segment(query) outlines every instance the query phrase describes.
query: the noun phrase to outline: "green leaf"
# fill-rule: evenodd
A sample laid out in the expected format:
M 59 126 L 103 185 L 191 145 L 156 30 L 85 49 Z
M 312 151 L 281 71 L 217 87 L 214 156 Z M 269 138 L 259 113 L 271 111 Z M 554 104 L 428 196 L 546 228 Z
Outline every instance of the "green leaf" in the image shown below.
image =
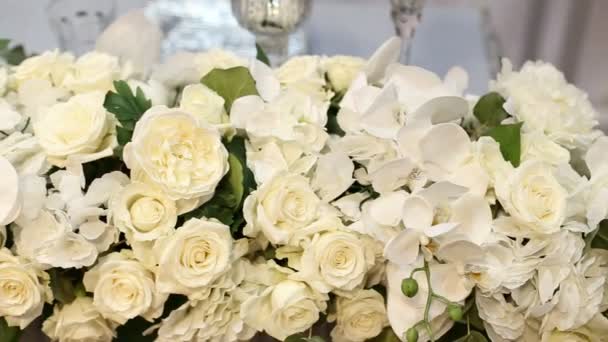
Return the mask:
M 481 123 L 487 127 L 494 127 L 500 125 L 501 122 L 509 116 L 508 112 L 505 111 L 503 107 L 505 100 L 501 95 L 495 92 L 491 92 L 481 97 L 474 107 L 473 112 L 475 116 Z
M 0 342 L 18 342 L 21 334 L 21 330 L 17 326 L 9 327 L 6 321 L 3 317 L 0 317 Z
M 5 60 L 7 64 L 13 65 L 17 65 L 21 64 L 21 62 L 27 58 L 27 55 L 23 46 L 19 45 L 10 48 L 10 40 L 6 39 L 0 39 L 0 58 Z
M 239 66 L 237 67 L 226 69 L 214 69 L 207 74 L 201 79 L 201 83 L 214 91 L 225 100 L 225 108 L 228 114 L 229 113 L 233 103 L 237 99 L 244 96 L 253 95 L 258 95 L 255 81 L 247 68 Z
M 244 222 L 242 210 L 243 202 L 252 190 L 256 188 L 255 180 L 251 171 L 246 166 L 246 161 L 245 140 L 241 137 L 235 137 L 229 142 L 225 142 L 225 146 L 229 153 L 229 159 L 230 169 L 218 185 L 214 197 L 199 208 L 191 212 L 181 216 L 181 218 L 184 222 L 191 218 L 202 218 L 200 217 L 214 218 L 231 227 L 231 231 L 234 235 L 238 233 Z
M 462 337 L 454 341 L 457 342 L 486 342 L 488 341 L 484 335 L 479 332 L 475 331 L 471 331 L 468 335 Z
M 608 250 L 608 220 L 602 220 L 599 225 L 597 229 L 590 233 L 585 237 L 586 247 L 586 251 L 591 248 L 594 248 Z
M 492 128 L 485 134 L 491 137 L 499 143 L 501 152 L 505 160 L 510 162 L 514 167 L 518 167 L 520 163 L 521 151 L 521 128 L 523 124 L 521 121 L 521 123 L 501 125 Z
M 115 91 L 109 91 L 106 95 L 104 105 L 107 111 L 115 115 L 120 124 L 117 128 L 117 135 L 119 146 L 124 146 L 131 140 L 135 124 L 141 117 L 152 105 L 151 100 L 147 99 L 143 91 L 138 86 L 135 95 L 126 81 L 114 81 Z
M 56 268 L 51 268 L 48 272 L 50 276 L 50 287 L 52 291 L 54 298 L 58 301 L 63 304 L 68 304 L 72 302 L 76 297 L 75 292 L 75 288 L 73 283 L 73 279 L 65 272 L 60 269 Z
M 390 327 L 386 327 L 379 335 L 374 338 L 368 340 L 368 341 L 373 342 L 399 342 L 400 340 L 394 332 Z
M 269 66 L 271 66 L 270 61 L 267 55 L 263 49 L 260 45 L 256 43 L 255 45 L 256 47 L 256 59 L 260 61 Z

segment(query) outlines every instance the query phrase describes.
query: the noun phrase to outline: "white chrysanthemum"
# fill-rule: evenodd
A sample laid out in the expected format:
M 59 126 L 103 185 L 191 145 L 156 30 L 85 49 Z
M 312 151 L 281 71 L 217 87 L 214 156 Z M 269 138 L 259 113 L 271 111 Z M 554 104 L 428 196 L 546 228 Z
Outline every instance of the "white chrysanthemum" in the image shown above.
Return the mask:
M 584 92 L 567 82 L 563 74 L 550 64 L 541 62 L 526 62 L 519 72 L 513 71 L 510 61 L 504 59 L 502 70 L 491 87 L 507 99 L 506 108 L 513 116 L 524 123 L 524 131 L 528 132 L 537 131 L 544 133 L 552 140 L 567 148 L 581 147 L 586 148 L 597 134 L 595 130 L 598 123 L 596 113 Z
M 189 301 L 170 313 L 160 324 L 158 332 L 158 341 L 162 342 L 177 341 L 211 341 L 222 342 L 245 341 L 253 337 L 256 331 L 244 323 L 241 313 L 241 304 L 251 294 L 247 291 L 250 284 L 242 282 L 246 276 L 245 271 L 247 262 L 239 260 L 235 262 L 235 267 L 226 275 L 208 287 L 206 295 L 199 300 Z

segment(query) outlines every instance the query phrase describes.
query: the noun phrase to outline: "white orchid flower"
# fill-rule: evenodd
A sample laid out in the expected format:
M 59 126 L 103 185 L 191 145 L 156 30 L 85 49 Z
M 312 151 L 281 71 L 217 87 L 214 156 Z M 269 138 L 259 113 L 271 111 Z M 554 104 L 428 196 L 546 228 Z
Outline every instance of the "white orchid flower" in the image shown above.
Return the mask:
M 608 203 L 608 162 L 605 157 L 605 154 L 608 149 L 608 137 L 604 136 L 600 138 L 590 147 L 585 156 L 585 161 L 591 174 L 591 177 L 586 188 L 587 203 L 586 208 L 586 216 L 588 224 L 592 229 L 596 228 L 602 220 L 608 218 L 608 206 L 605 204 Z
M 15 220 L 21 211 L 21 203 L 19 195 L 20 190 L 19 185 L 19 177 L 13 165 L 4 157 L 0 156 L 0 225 L 3 226 L 8 224 Z
M 408 265 L 417 259 L 420 251 L 429 256 L 434 254 L 437 250 L 438 238 L 448 233 L 453 237 L 446 241 L 458 239 L 467 240 L 479 245 L 483 243 L 491 231 L 492 214 L 490 208 L 484 198 L 467 192 L 466 188 L 447 182 L 438 182 L 407 197 L 403 202 L 402 219 L 405 229 L 387 243 L 384 254 L 387 259 L 399 265 Z
M 409 277 L 412 270 L 422 265 L 422 258 L 419 258 L 409 266 L 399 266 L 390 262 L 386 268 L 387 278 L 387 313 L 393 331 L 399 336 L 403 336 L 407 330 L 423 319 L 428 293 L 427 279 L 423 271 L 414 274 L 414 279 L 419 283 L 418 293 L 412 298 L 406 297 L 401 290 L 401 284 L 402 280 Z M 454 302 L 460 302 L 466 300 L 472 289 L 472 284 L 451 264 L 430 263 L 429 267 L 431 287 L 434 293 Z M 452 327 L 453 322 L 445 312 L 447 305 L 441 301 L 433 301 L 429 310 L 429 319 L 434 338 L 439 338 Z M 420 341 L 428 341 L 428 336 L 424 329 L 419 329 Z

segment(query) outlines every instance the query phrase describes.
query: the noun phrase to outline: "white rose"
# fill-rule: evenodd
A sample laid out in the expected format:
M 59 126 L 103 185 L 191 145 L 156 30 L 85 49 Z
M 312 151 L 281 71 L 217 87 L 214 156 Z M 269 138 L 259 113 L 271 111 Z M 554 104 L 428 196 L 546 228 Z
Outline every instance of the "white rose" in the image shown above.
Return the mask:
M 105 94 L 101 92 L 93 92 L 88 94 L 77 95 L 64 103 L 59 103 L 49 108 L 34 125 L 34 131 L 39 140 L 40 144 L 47 154 L 49 162 L 58 167 L 64 167 L 72 160 L 83 163 L 109 156 L 113 153 L 113 149 L 116 145 L 115 126 L 114 120 L 103 106 Z
M 521 135 L 521 161 L 532 160 L 540 160 L 552 165 L 568 164 L 570 160 L 570 152 L 556 143 L 540 132 L 533 132 L 529 133 L 525 133 Z
M 147 320 L 152 321 L 162 314 L 164 303 L 169 295 L 161 294 L 157 291 L 154 279 L 154 273 L 147 269 L 130 255 L 125 252 L 114 252 L 100 259 L 98 263 L 84 275 L 83 283 L 87 291 L 93 293 L 94 304 L 104 317 L 120 324 L 124 324 L 128 320 L 137 316 L 141 316 Z
M 311 188 L 307 179 L 300 175 L 282 174 L 263 184 L 258 190 L 251 193 L 245 201 L 244 208 L 244 213 L 247 224 L 244 230 L 245 236 L 255 237 L 261 232 L 272 244 L 284 244 L 288 242 L 295 231 L 306 226 L 311 223 L 317 218 L 320 206 L 320 201 Z
M 566 215 L 567 193 L 554 176 L 552 167 L 539 161 L 528 161 L 523 163 L 510 174 L 507 178 L 497 183 L 495 187 L 497 197 L 504 208 L 514 219 L 534 232 L 540 234 L 549 234 L 557 232 L 564 221 Z
M 52 301 L 52 296 L 49 286 L 49 276 L 40 270 L 33 264 L 11 254 L 11 252 L 7 249 L 3 247 L 0 251 L 0 316 L 3 316 L 9 326 L 18 326 L 23 329 L 38 316 L 42 314 L 44 303 Z
M 336 301 L 336 309 L 335 318 L 337 323 L 331 333 L 332 341 L 343 342 L 362 342 L 375 337 L 381 333 L 384 327 L 388 326 L 388 321 L 384 299 L 381 294 L 373 290 L 359 290 L 350 297 L 338 297 Z
M 214 91 L 202 84 L 193 84 L 185 87 L 182 93 L 180 104 L 180 108 L 198 118 L 203 122 L 215 125 L 225 124 L 229 122 L 228 116 L 224 107 L 225 100 Z
M 194 62 L 199 76 L 204 77 L 208 73 L 214 69 L 227 69 L 239 66 L 246 66 L 247 64 L 246 60 L 241 58 L 229 51 L 218 49 L 210 49 L 212 50 L 197 54 L 194 58 Z
M 43 265 L 64 268 L 80 268 L 84 266 L 91 266 L 97 258 L 98 252 L 96 246 L 81 235 L 73 232 L 66 214 L 59 211 L 52 211 L 44 210 L 33 220 L 25 220 L 17 225 L 13 225 L 14 239 L 17 252 L 28 259 L 33 260 Z
M 216 221 L 196 219 L 190 219 L 171 236 L 158 240 L 154 247 L 159 267 L 157 278 L 157 284 L 160 291 L 164 293 L 177 293 L 186 295 L 195 300 L 198 294 L 219 277 L 226 273 L 231 268 L 231 264 L 238 251 L 231 236 L 229 227 Z
M 118 58 L 107 54 L 96 52 L 90 52 L 80 57 L 73 65 L 71 72 L 64 78 L 62 86 L 76 93 L 82 93 L 94 91 L 99 91 L 106 92 L 113 89 L 113 81 L 121 77 L 121 71 Z
M 29 117 L 35 122 L 39 118 L 41 113 L 48 108 L 56 104 L 61 99 L 69 98 L 69 92 L 62 88 L 54 86 L 52 84 L 49 80 L 33 79 L 22 82 L 17 91 L 17 100 L 22 106 L 22 114 Z
M 0 248 L 4 247 L 7 239 L 7 233 L 6 228 L 3 224 L 1 227 L 0 225 Z
M 248 298 L 241 307 L 243 320 L 249 325 L 259 331 L 264 331 L 269 335 L 279 340 L 283 340 L 288 336 L 307 330 L 320 318 L 320 312 L 324 312 L 327 306 L 327 296 L 316 292 L 309 287 L 305 283 L 291 280 L 286 280 L 269 287 L 259 295 Z
M 47 336 L 53 340 L 64 342 L 78 342 L 82 341 L 101 342 L 111 342 L 116 335 L 115 328 L 107 321 L 106 321 L 93 304 L 93 300 L 88 297 L 78 297 L 72 302 L 64 306 L 55 305 L 53 315 L 43 322 L 42 330 Z
M 505 108 L 515 117 L 524 124 L 523 128 L 525 132 L 538 131 L 544 133 L 552 140 L 568 148 L 581 147 L 586 148 L 598 133 L 593 131 L 597 125 L 597 114 L 588 99 L 587 94 L 567 82 L 563 74 L 552 65 L 544 62 L 526 62 L 518 73 L 513 71 L 511 63 L 506 58 L 503 62 L 502 70 L 491 87 L 506 98 Z
M 142 183 L 135 182 L 128 185 L 111 199 L 109 205 L 111 219 L 114 225 L 122 232 L 126 234 L 128 239 L 143 241 L 155 240 L 160 237 L 169 234 L 174 230 L 177 219 L 177 209 L 175 201 L 170 199 L 161 191 L 153 186 Z
M 158 185 L 174 200 L 199 198 L 208 199 L 212 197 L 217 185 L 229 169 L 227 152 L 221 141 L 221 136 L 216 129 L 200 122 L 192 115 L 179 110 L 159 106 L 149 109 L 136 124 L 131 142 L 125 146 L 124 154 L 125 162 L 130 169 L 135 170 L 141 169 L 146 175 L 150 181 Z
M 28 133 L 15 132 L 1 141 L 0 142 L 0 155 L 7 159 L 15 168 L 20 175 L 41 175 L 47 172 L 50 168 L 50 166 L 47 162 L 45 153 L 40 146 L 36 137 Z
M 58 50 L 44 52 L 43 54 L 29 58 L 23 61 L 15 70 L 13 77 L 19 86 L 25 81 L 34 79 L 50 81 L 53 85 L 58 86 L 62 84 L 66 76 L 70 71 L 74 60 L 74 56 L 68 53 L 60 53 Z
M 292 278 L 308 282 L 316 290 L 323 293 L 327 293 L 333 290 L 341 290 L 350 291 L 362 286 L 367 272 L 373 267 L 375 260 L 374 251 L 355 234 L 347 232 L 335 231 L 331 232 L 324 232 L 315 236 L 309 245 L 305 247 L 300 263 L 302 269 Z
M 323 63 L 327 73 L 327 76 L 334 90 L 338 92 L 342 92 L 348 89 L 354 78 L 362 71 L 365 66 L 366 61 L 361 58 L 349 56 L 341 56 L 339 55 L 326 59 Z

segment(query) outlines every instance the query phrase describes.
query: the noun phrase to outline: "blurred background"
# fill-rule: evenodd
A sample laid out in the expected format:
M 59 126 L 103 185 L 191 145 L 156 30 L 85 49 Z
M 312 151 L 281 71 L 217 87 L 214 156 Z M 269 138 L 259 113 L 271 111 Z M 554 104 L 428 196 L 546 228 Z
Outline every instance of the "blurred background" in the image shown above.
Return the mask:
M 556 64 L 569 80 L 589 92 L 591 100 L 602 115 L 604 127 L 608 126 L 608 22 L 608 0 L 428 0 L 414 39 L 411 55 L 411 63 L 428 68 L 442 75 L 453 65 L 463 66 L 470 73 L 470 90 L 475 93 L 484 92 L 491 74 L 496 73 L 500 56 L 509 57 L 517 67 L 527 59 L 541 59 Z M 343 54 L 367 57 L 384 41 L 396 32 L 390 16 L 391 0 L 313 0 L 312 11 L 303 27 L 294 37 L 295 50 L 316 54 Z M 60 43 L 57 33 L 57 20 L 61 26 L 61 8 L 49 7 L 52 1 L 59 3 L 61 0 L 0 0 L 0 38 L 8 38 L 25 46 L 28 51 L 35 52 L 58 47 Z M 169 3 L 188 3 L 180 8 L 186 15 L 207 17 L 222 22 L 232 20 L 231 26 L 237 22 L 231 17 L 229 0 L 116 0 L 112 16 L 119 16 L 135 8 L 146 8 L 146 13 L 157 18 L 170 9 L 161 8 Z M 81 1 L 80 6 L 98 7 L 112 0 Z M 211 31 L 208 36 L 235 35 L 226 30 Z M 164 22 L 164 32 L 169 35 L 176 24 Z M 200 31 L 206 28 L 191 26 L 189 30 Z M 164 49 L 175 49 L 167 44 Z M 105 13 L 93 12 L 100 16 Z

